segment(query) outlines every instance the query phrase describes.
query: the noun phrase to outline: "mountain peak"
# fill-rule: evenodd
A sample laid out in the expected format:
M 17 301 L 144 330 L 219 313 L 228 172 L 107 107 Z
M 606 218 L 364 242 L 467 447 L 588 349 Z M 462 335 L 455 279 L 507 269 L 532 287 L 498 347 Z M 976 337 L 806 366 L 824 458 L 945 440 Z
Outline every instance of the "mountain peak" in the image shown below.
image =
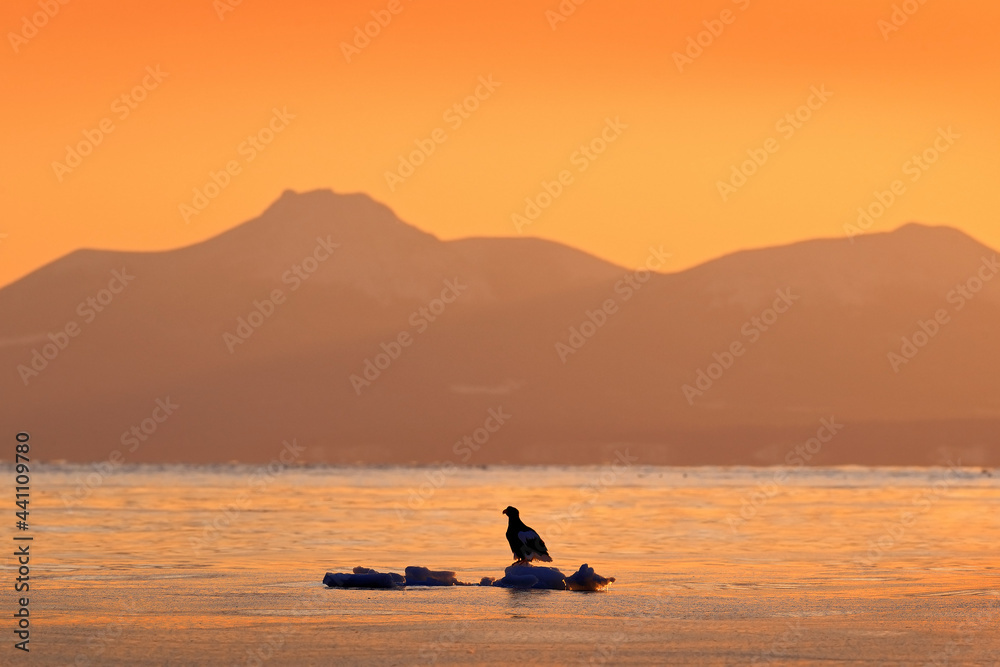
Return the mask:
M 870 235 L 874 238 L 880 235 L 883 240 L 877 246 L 892 248 L 896 251 L 906 254 L 916 253 L 926 258 L 938 258 L 941 264 L 949 264 L 943 255 L 948 255 L 951 260 L 957 260 L 962 256 L 992 253 L 992 250 L 965 232 L 949 225 L 931 225 L 914 222 L 909 222 L 892 231 L 877 235 Z
M 326 188 L 300 192 L 288 188 L 257 217 L 221 234 L 217 239 L 240 237 L 268 238 L 267 243 L 285 244 L 290 240 L 332 234 L 343 240 L 358 243 L 424 243 L 438 240 L 434 236 L 404 222 L 387 206 L 363 193 L 338 193 Z
M 943 233 L 967 236 L 965 233 L 953 227 L 946 225 L 933 225 L 916 222 L 909 222 L 888 233 L 901 235 L 914 234 L 939 234 Z
M 361 209 L 369 209 L 373 212 L 377 212 L 392 218 L 401 223 L 389 207 L 364 193 L 338 193 L 328 188 L 322 188 L 300 192 L 292 189 L 285 189 L 279 198 L 270 204 L 261 216 L 263 217 L 274 211 L 285 213 L 306 212 L 310 211 L 334 213 L 346 207 L 355 212 Z

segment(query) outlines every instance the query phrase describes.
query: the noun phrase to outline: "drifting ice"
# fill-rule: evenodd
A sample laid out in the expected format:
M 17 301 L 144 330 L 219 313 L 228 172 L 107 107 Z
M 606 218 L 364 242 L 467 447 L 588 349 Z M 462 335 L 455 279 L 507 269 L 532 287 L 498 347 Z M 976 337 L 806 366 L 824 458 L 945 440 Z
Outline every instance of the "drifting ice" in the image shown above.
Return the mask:
M 588 564 L 583 564 L 576 573 L 568 577 L 556 568 L 525 565 L 512 565 L 506 568 L 504 577 L 498 580 L 485 576 L 478 585 L 511 588 L 586 591 L 598 591 L 615 581 L 614 577 L 606 578 L 599 575 Z M 324 585 L 333 588 L 387 589 L 405 586 L 468 586 L 473 584 L 458 581 L 454 571 L 433 571 L 423 567 L 412 566 L 405 569 L 405 576 L 395 573 L 380 573 L 369 568 L 355 567 L 353 573 L 327 573 L 323 580 Z
M 322 582 L 329 587 L 387 589 L 406 584 L 405 578 L 395 573 L 379 573 L 369 568 L 355 567 L 353 574 L 339 573 L 327 573 Z
M 456 577 L 456 573 L 452 571 L 433 571 L 422 567 L 410 566 L 405 569 L 405 585 L 441 586 L 466 585 L 458 581 Z

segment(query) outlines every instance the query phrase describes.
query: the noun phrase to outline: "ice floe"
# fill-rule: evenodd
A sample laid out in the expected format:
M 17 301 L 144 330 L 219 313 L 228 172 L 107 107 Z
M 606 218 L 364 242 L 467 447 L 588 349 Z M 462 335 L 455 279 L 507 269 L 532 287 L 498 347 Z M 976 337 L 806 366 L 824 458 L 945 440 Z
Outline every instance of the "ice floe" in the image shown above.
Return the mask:
M 583 564 L 578 571 L 568 577 L 556 568 L 514 564 L 506 568 L 503 578 L 497 580 L 491 577 L 483 577 L 478 585 L 509 588 L 584 591 L 595 591 L 603 589 L 615 581 L 615 577 L 603 577 L 587 564 Z M 332 588 L 388 589 L 407 586 L 471 586 L 475 584 L 458 581 L 454 571 L 434 571 L 424 567 L 412 566 L 405 568 L 405 575 L 394 573 L 381 573 L 369 568 L 355 567 L 352 573 L 326 573 L 322 583 Z

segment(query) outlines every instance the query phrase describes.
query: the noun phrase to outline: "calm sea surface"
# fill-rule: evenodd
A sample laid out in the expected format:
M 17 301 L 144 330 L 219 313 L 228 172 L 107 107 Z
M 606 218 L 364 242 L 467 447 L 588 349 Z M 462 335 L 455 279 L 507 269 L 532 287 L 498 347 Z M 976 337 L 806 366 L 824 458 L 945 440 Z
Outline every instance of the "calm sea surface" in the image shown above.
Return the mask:
M 374 468 L 271 468 L 248 466 L 125 466 L 103 475 L 90 466 L 46 465 L 31 470 L 31 663 L 48 665 L 567 664 L 1000 664 L 1000 480 L 977 469 L 865 469 L 657 468 L 608 464 L 602 467 Z M 463 582 L 499 576 L 512 559 L 504 537 L 507 504 L 520 508 L 522 519 L 543 536 L 558 568 L 569 574 L 585 563 L 618 580 L 604 592 L 519 591 L 477 586 L 385 591 L 329 590 L 320 584 L 325 572 L 348 572 L 357 565 L 401 573 L 408 564 L 456 571 Z M 15 558 L 6 556 L 2 615 L 8 618 L 0 664 L 28 664 L 13 646 Z M 13 470 L 0 468 L 13 505 Z M 13 507 L 5 540 L 13 545 Z

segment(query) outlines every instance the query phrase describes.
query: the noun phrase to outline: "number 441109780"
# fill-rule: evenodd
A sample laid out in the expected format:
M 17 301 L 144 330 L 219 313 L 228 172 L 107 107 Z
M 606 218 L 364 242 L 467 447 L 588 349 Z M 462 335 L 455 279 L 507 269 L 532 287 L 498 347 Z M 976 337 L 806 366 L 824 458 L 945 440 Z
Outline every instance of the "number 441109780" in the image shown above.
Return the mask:
M 16 478 L 16 506 L 20 509 L 16 513 L 18 520 L 18 529 L 27 530 L 28 505 L 30 490 L 30 482 L 28 462 L 30 461 L 28 454 L 30 450 L 27 434 L 18 434 L 16 449 L 16 464 L 15 468 Z

